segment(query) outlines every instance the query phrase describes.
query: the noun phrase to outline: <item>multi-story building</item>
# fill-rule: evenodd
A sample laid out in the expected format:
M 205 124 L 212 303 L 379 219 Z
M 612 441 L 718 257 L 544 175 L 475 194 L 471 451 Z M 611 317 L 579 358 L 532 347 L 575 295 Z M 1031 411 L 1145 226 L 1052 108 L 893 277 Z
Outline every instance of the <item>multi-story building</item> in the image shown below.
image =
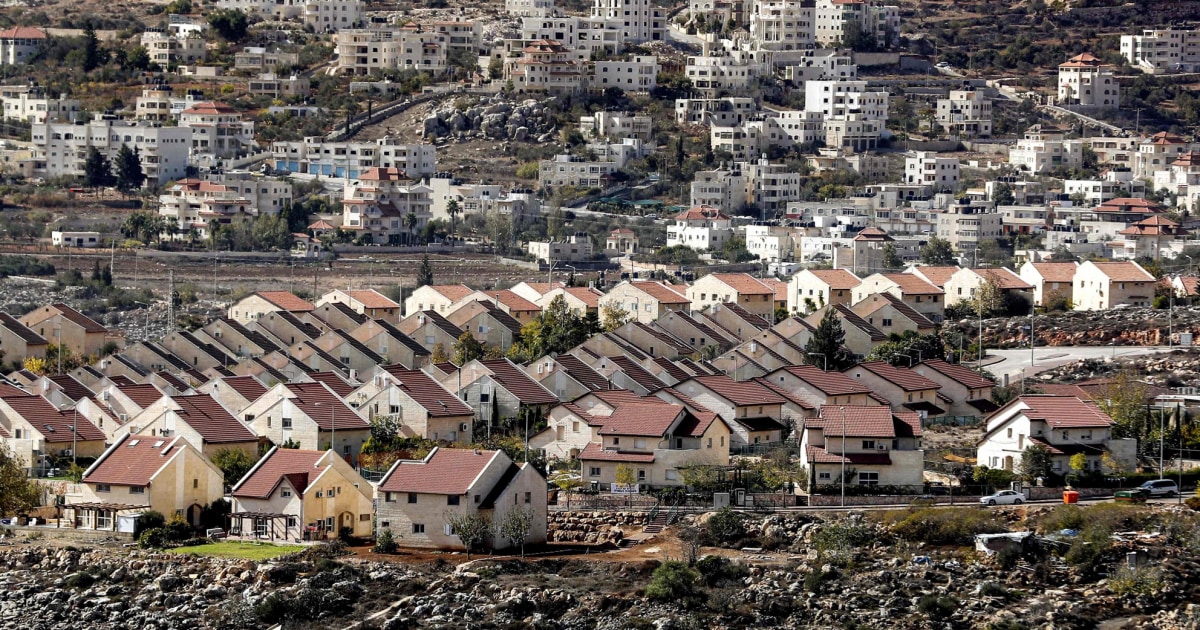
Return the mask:
M 936 232 L 938 237 L 948 240 L 961 253 L 975 263 L 973 256 L 980 243 L 987 240 L 994 240 L 1002 236 L 1001 215 L 989 206 L 980 206 L 961 204 L 955 204 L 937 216 Z
M 567 237 L 561 241 L 530 241 L 527 246 L 527 251 L 537 259 L 551 263 L 562 261 L 569 262 L 588 260 L 592 258 L 593 252 L 593 246 L 590 237 L 585 233 L 577 233 Z
M 1119 86 L 1115 76 L 1113 67 L 1105 64 L 1089 53 L 1084 53 L 1071 58 L 1058 66 L 1058 88 L 1057 103 L 1062 106 L 1071 107 L 1106 109 L 1115 109 L 1119 107 Z
M 331 142 L 320 136 L 312 136 L 300 141 L 280 141 L 272 143 L 271 150 L 275 170 L 284 172 L 316 174 L 326 176 L 355 178 L 369 169 L 377 167 L 399 169 L 412 178 L 432 175 L 436 170 L 436 149 L 434 145 L 401 143 L 398 138 L 385 137 L 375 141 L 353 141 Z
M 1019 469 L 1023 454 L 1029 446 L 1040 445 L 1050 454 L 1050 472 L 1055 475 L 1064 476 L 1071 472 L 1074 456 L 1084 456 L 1084 471 L 1101 471 L 1103 459 L 1111 458 L 1123 469 L 1131 469 L 1137 462 L 1137 441 L 1133 439 L 1118 439 L 1113 436 L 1113 420 L 1091 401 L 1085 401 L 1073 396 L 1025 395 L 1013 400 L 988 416 L 985 434 L 978 444 L 978 463 L 992 468 L 1015 471 Z
M 1188 30 L 1168 28 L 1166 29 L 1145 29 L 1141 35 L 1123 35 L 1120 39 L 1120 52 L 1129 64 L 1149 74 L 1159 74 L 1183 72 L 1195 72 L 1200 66 L 1200 31 L 1193 29 Z
M 992 100 L 981 90 L 951 90 L 947 99 L 938 99 L 936 109 L 936 122 L 950 134 L 963 137 L 990 137 L 992 129 Z
M 730 166 L 722 166 L 717 169 L 697 172 L 690 185 L 690 193 L 691 207 L 713 207 L 722 212 L 734 212 L 741 209 L 745 203 L 745 180 L 738 162 Z
M 1167 190 L 1176 195 L 1176 206 L 1183 208 L 1193 215 L 1200 211 L 1200 153 L 1190 152 L 1171 162 L 1166 169 L 1155 171 L 1153 185 L 1155 191 Z
M 575 92 L 581 90 L 584 86 L 587 75 L 585 64 L 573 56 L 570 50 L 555 40 L 537 40 L 524 47 L 519 57 L 506 59 L 504 70 L 505 77 L 512 82 L 515 89 L 522 91 Z
M 249 79 L 247 87 L 248 94 L 266 96 L 277 99 L 283 99 L 299 96 L 308 92 L 310 80 L 295 75 L 285 78 L 270 72 L 260 74 L 255 78 Z
M 740 165 L 745 177 L 745 203 L 757 206 L 760 210 L 763 218 L 768 218 L 777 213 L 782 214 L 789 202 L 800 200 L 800 192 L 803 176 L 792 168 L 783 163 L 772 163 L 764 157 L 758 160 Z
M 305 0 L 296 4 L 303 6 L 303 18 L 306 25 L 319 32 L 337 32 L 362 25 L 365 21 L 365 3 L 361 0 Z
M 45 45 L 47 38 L 46 33 L 40 29 L 29 27 L 15 27 L 0 31 L 0 65 L 16 65 L 25 63 L 28 59 L 39 51 Z
M 1126 170 L 1120 171 L 1114 169 L 1105 172 L 1101 179 L 1089 180 L 1063 180 L 1063 193 L 1073 200 L 1082 200 L 1086 207 L 1094 207 L 1112 199 L 1123 198 L 1144 198 L 1146 191 L 1146 181 L 1139 179 L 1135 179 L 1130 171 Z
M 1024 135 L 1009 151 L 1009 162 L 1012 166 L 1031 173 L 1042 173 L 1061 166 L 1069 169 L 1082 165 L 1082 154 L 1083 142 L 1078 140 L 1066 140 L 1063 130 L 1052 126 L 1038 124 L 1029 128 Z
M 21 86 L 0 86 L 0 105 L 4 119 L 33 123 L 60 122 L 72 122 L 79 113 L 79 100 L 59 96 L 51 97 L 44 88 L 36 85 L 23 85 Z
M 793 260 L 797 242 L 796 233 L 789 227 L 777 225 L 746 225 L 745 230 L 745 238 L 747 250 L 758 257 L 760 261 L 771 262 L 788 261 Z
M 676 123 L 703 124 L 726 127 L 739 125 L 751 116 L 756 114 L 759 110 L 757 102 L 753 98 L 745 97 L 725 97 L 719 98 L 677 99 L 675 103 Z
M 610 175 L 618 170 L 617 163 L 612 161 L 589 161 L 577 156 L 561 154 L 549 160 L 542 160 L 539 164 L 539 182 L 542 187 L 551 186 L 570 186 L 588 188 L 605 188 L 611 184 Z
M 141 37 L 141 44 L 147 51 L 151 61 L 158 64 L 164 68 L 171 64 L 188 64 L 204 61 L 206 57 L 206 47 L 204 38 L 196 33 L 173 34 L 161 31 L 151 30 L 143 33 Z
M 657 6 L 649 0 L 593 0 L 592 17 L 618 21 L 621 26 L 621 31 L 624 41 L 631 44 L 652 41 L 660 41 L 666 38 L 668 9 Z
M 91 121 L 83 125 L 59 123 L 36 124 L 32 126 L 31 143 L 45 160 L 45 165 L 34 170 L 42 177 L 82 176 L 89 149 L 94 147 L 111 161 L 123 145 L 138 150 L 141 164 L 148 183 L 164 183 L 185 176 L 192 136 L 191 129 L 176 127 L 157 127 L 135 122 L 104 119 Z
M 196 238 L 208 238 L 210 221 L 227 224 L 248 216 L 279 213 L 292 199 L 292 185 L 288 179 L 258 176 L 244 171 L 208 175 L 208 180 L 190 179 L 181 179 L 159 197 L 159 215 L 175 223 L 177 230 L 176 239 L 192 238 L 191 230 L 196 229 Z
M 192 151 L 194 155 L 211 155 L 221 158 L 232 157 L 249 151 L 254 145 L 254 123 L 250 121 L 243 121 L 241 113 L 224 103 L 210 101 L 197 104 L 183 111 L 179 118 L 179 126 L 192 130 Z
M 886 6 L 864 0 L 817 0 L 815 6 L 814 29 L 814 38 L 817 43 L 827 45 L 839 45 L 845 43 L 848 36 L 853 36 L 856 28 L 859 33 L 873 37 L 877 45 L 887 47 L 899 40 L 900 28 L 899 8 L 895 6 Z
M 580 117 L 580 130 L 585 138 L 635 138 L 647 142 L 652 139 L 652 117 L 643 115 L 633 115 L 627 112 L 615 112 L 599 111 L 593 114 Z
M 887 116 L 889 99 L 886 91 L 867 91 L 867 81 L 839 81 L 810 81 L 805 84 L 805 111 L 821 113 L 825 119 L 844 118 L 852 114 L 862 114 L 871 120 L 886 120 Z
M 1189 142 L 1178 135 L 1168 132 L 1159 132 L 1138 142 L 1136 151 L 1132 156 L 1133 160 L 1132 169 L 1134 177 L 1141 178 L 1153 178 L 1154 174 L 1185 154 L 1200 149 L 1200 144 Z
M 269 51 L 264 47 L 248 47 L 235 54 L 234 70 L 251 71 L 256 73 L 281 71 L 299 64 L 299 53 Z
M 398 243 L 404 240 L 411 241 L 415 235 L 423 230 L 430 219 L 431 189 L 421 185 L 411 185 L 408 176 L 398 168 L 369 168 L 358 179 L 345 183 L 344 203 L 342 228 L 359 234 L 364 241 L 376 243 Z
M 760 75 L 766 74 L 768 68 L 750 52 L 739 50 L 688 57 L 685 72 L 693 87 L 699 94 L 711 98 L 746 92 L 752 86 Z
M 336 45 L 338 72 L 354 75 L 367 75 L 380 70 L 413 70 L 432 73 L 444 72 L 447 68 L 448 36 L 433 30 L 423 30 L 413 27 L 393 28 L 345 29 L 339 30 L 336 35 Z
M 858 77 L 858 66 L 854 64 L 852 55 L 848 52 L 835 49 L 817 49 L 813 50 L 804 50 L 801 58 L 795 61 L 776 61 L 776 65 L 783 64 L 783 78 L 797 85 L 807 81 L 818 81 L 853 80 Z
M 624 44 L 622 21 L 591 17 L 554 15 L 553 16 L 527 17 L 522 20 L 521 37 L 517 39 L 505 39 L 504 54 L 510 57 L 519 56 L 524 48 L 540 40 L 556 41 L 566 48 L 570 58 L 580 62 L 587 62 L 598 57 L 609 57 L 620 54 Z
M 937 192 L 955 192 L 958 186 L 959 176 L 959 159 L 950 157 L 942 157 L 933 152 L 918 151 L 905 159 L 905 183 L 911 185 L 925 185 Z
M 816 15 L 815 7 L 810 3 L 799 0 L 758 0 L 753 3 L 753 7 L 749 15 L 749 28 L 751 40 L 763 49 L 778 50 L 800 50 L 813 47 L 814 41 L 814 23 Z
M 555 6 L 553 0 L 506 0 L 505 6 L 506 12 L 512 15 L 522 17 L 543 17 L 551 15 L 555 13 Z
M 625 60 L 615 60 L 597 61 L 594 66 L 593 75 L 591 86 L 595 89 L 603 90 L 612 87 L 616 87 L 628 92 L 649 92 L 657 87 L 656 79 L 660 67 L 656 56 L 633 56 Z
M 708 206 L 694 206 L 676 216 L 674 224 L 667 227 L 667 246 L 684 245 L 699 250 L 720 249 L 733 234 L 732 219 L 716 208 Z

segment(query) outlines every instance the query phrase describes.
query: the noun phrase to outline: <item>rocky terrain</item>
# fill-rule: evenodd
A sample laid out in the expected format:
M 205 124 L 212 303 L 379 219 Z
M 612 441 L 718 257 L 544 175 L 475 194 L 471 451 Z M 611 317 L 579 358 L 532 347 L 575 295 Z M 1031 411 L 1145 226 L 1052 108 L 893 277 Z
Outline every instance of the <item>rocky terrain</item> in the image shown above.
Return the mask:
M 861 627 L 884 628 L 1089 628 L 1152 628 L 1170 630 L 1200 627 L 1200 569 L 1196 514 L 1183 508 L 1130 508 L 1110 504 L 1092 513 L 1042 506 L 993 511 L 916 509 L 838 516 L 803 514 L 745 515 L 733 540 L 699 550 L 697 582 L 676 586 L 671 598 L 651 594 L 662 562 L 683 559 L 676 533 L 709 528 L 712 514 L 691 517 L 654 540 L 618 555 L 598 554 L 521 559 L 446 555 L 446 561 L 373 561 L 318 548 L 270 562 L 216 559 L 119 548 L 74 549 L 22 542 L 0 551 L 0 611 L 6 627 L 40 629 L 75 628 L 255 628 L 282 622 L 284 628 L 624 628 Z M 988 531 L 1060 528 L 1063 522 L 1088 522 L 1058 544 L 1065 553 L 1029 552 L 1007 558 L 980 554 L 970 544 L 971 527 Z M 1119 570 L 1128 553 L 1138 553 L 1141 568 L 1132 573 Z M 1102 549 L 1096 556 L 1075 550 Z M 600 523 L 602 515 L 580 516 Z
M 1174 311 L 1143 308 L 1130 308 L 1101 311 L 1077 311 L 1039 315 L 1033 318 L 1037 346 L 1061 346 L 1114 345 L 1121 346 L 1154 345 L 1167 345 L 1168 331 L 1173 330 L 1176 344 L 1180 333 L 1191 333 L 1196 342 L 1200 344 L 1200 310 L 1177 305 Z M 984 344 L 990 348 L 1028 347 L 1030 317 L 988 318 L 982 321 Z M 969 340 L 975 340 L 979 332 L 979 320 L 966 319 L 948 324 L 966 335 Z
M 556 122 L 553 113 L 546 108 L 544 100 L 526 99 L 516 104 L 499 96 L 485 97 L 466 102 L 460 107 L 453 103 L 444 103 L 426 115 L 423 122 L 424 136 L 431 138 L 449 137 L 458 140 L 479 139 L 548 142 L 555 138 Z

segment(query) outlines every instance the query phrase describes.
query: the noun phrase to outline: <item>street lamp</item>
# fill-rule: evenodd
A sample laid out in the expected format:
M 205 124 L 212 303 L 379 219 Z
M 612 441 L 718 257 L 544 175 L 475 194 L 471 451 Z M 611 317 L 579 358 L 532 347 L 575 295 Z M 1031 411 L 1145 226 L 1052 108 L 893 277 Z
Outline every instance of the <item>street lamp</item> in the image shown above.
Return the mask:
M 824 363 L 823 371 L 828 371 L 827 357 L 825 353 L 815 352 L 807 352 L 806 354 L 809 356 L 822 356 Z
M 72 433 L 72 457 L 73 465 L 77 465 L 77 436 L 78 416 L 77 405 L 74 411 L 74 415 L 73 424 L 71 425 Z
M 846 417 L 845 406 L 840 407 L 842 423 L 841 473 L 841 499 L 840 506 L 845 507 L 845 493 L 846 471 Z
M 62 340 L 62 326 L 61 323 L 54 328 L 57 336 L 57 346 L 56 351 L 58 367 L 57 368 L 57 374 L 62 375 L 62 357 L 63 353 Z
M 915 349 L 917 353 L 917 363 L 921 363 L 923 359 L 923 352 L 919 347 L 915 346 L 910 346 L 905 348 L 906 352 Z M 911 362 L 911 355 L 910 360 Z

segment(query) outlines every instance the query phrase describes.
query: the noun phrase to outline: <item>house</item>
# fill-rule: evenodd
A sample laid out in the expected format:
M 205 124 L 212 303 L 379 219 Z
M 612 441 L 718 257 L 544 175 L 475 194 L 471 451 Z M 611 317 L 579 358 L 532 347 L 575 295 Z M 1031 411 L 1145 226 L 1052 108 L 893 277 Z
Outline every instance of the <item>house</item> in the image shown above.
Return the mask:
M 257 330 L 266 334 L 269 339 L 277 340 L 288 347 L 304 340 L 314 340 L 322 334 L 322 329 L 291 312 L 285 311 L 277 311 L 267 313 L 246 327 L 251 330 Z M 304 311 L 302 315 L 307 316 L 309 311 Z
M 188 365 L 199 370 L 206 370 L 217 367 L 228 367 L 237 364 L 238 359 L 223 347 L 210 342 L 208 336 L 201 331 L 194 333 L 184 330 L 176 330 L 169 333 L 161 339 L 161 345 L 171 353 L 181 359 Z
M 691 302 L 691 310 L 698 311 L 714 304 L 736 303 L 748 311 L 765 318 L 768 322 L 774 319 L 774 289 L 748 274 L 742 273 L 713 273 L 701 277 L 684 291 Z
M 416 437 L 437 441 L 469 443 L 473 438 L 473 422 L 474 410 L 426 373 L 419 370 L 406 369 L 398 364 L 378 367 L 370 384 L 376 390 L 358 405 L 360 412 L 365 409 L 368 417 L 375 421 L 384 420 L 393 422 L 402 437 Z
M 419 369 L 428 363 L 431 356 L 431 351 L 403 332 L 390 319 L 372 319 L 349 332 L 350 336 L 392 364 L 400 364 L 411 369 Z
M 788 283 L 788 291 L 787 310 L 793 314 L 806 314 L 828 304 L 850 304 L 852 300 L 852 291 L 861 281 L 856 275 L 844 269 L 818 270 L 804 269 L 792 276 Z
M 370 289 L 362 290 L 335 290 L 325 294 L 315 303 L 318 307 L 330 303 L 338 303 L 346 305 L 356 312 L 373 319 L 381 319 L 391 321 L 399 321 L 400 315 L 400 305 L 377 291 Z
M 1057 475 L 1065 475 L 1071 471 L 1069 458 L 1082 453 L 1087 460 L 1086 471 L 1102 471 L 1102 458 L 1106 453 L 1125 470 L 1133 470 L 1137 463 L 1135 439 L 1114 439 L 1112 433 L 1113 420 L 1095 404 L 1073 396 L 1023 395 L 1009 402 L 988 416 L 985 435 L 977 444 L 978 465 L 1011 471 L 1019 469 L 1022 455 L 1029 446 L 1037 444 L 1048 449 L 1051 455 L 1051 472 Z
M 232 488 L 231 520 L 236 533 L 245 536 L 290 540 L 333 539 L 344 529 L 354 536 L 369 537 L 372 533 L 372 487 L 344 459 L 331 450 L 325 451 L 281 448 L 276 445 Z
M 163 392 L 153 385 L 147 384 L 111 384 L 100 387 L 97 396 L 102 405 L 108 409 L 112 417 L 118 418 L 122 424 L 158 402 L 163 398 Z
M 887 340 L 887 335 L 861 317 L 849 307 L 843 304 L 835 304 L 820 309 L 804 318 L 804 321 L 814 328 L 819 325 L 827 310 L 832 310 L 836 318 L 840 321 L 844 334 L 844 346 L 857 356 L 864 357 L 870 354 L 874 347 Z
M 999 289 L 1003 299 L 1014 297 L 1024 300 L 1028 304 L 1032 305 L 1032 297 L 1033 285 L 1009 269 L 1003 268 L 962 268 L 955 272 L 945 283 L 943 288 L 945 292 L 945 305 L 950 306 L 973 299 L 980 288 L 989 282 Z
M 430 211 L 432 189 L 422 185 L 409 185 L 409 177 L 403 170 L 393 167 L 370 167 L 355 180 L 348 180 L 344 186 L 342 228 L 357 234 L 364 242 L 397 245 L 404 241 L 411 244 L 415 234 L 423 230 L 432 216 Z M 411 214 L 415 219 L 415 223 L 409 226 L 406 219 Z
M 693 352 L 702 352 L 706 346 L 715 346 L 722 353 L 730 349 L 740 341 L 733 333 L 725 330 L 718 325 L 703 317 L 691 315 L 685 311 L 667 311 L 663 316 L 655 322 L 655 326 L 669 333 L 679 340 L 686 342 Z
M 552 282 L 531 282 L 523 281 L 510 288 L 512 292 L 531 302 L 537 303 L 546 295 L 554 290 L 566 288 L 565 283 L 556 281 Z
M 1159 260 L 1163 251 L 1170 251 L 1174 242 L 1184 240 L 1189 235 L 1189 231 L 1181 226 L 1178 222 L 1161 215 L 1155 215 L 1134 223 L 1118 232 L 1124 242 L 1123 257 L 1128 259 L 1141 258 L 1148 258 Z
M 409 316 L 420 311 L 431 310 L 443 315 L 453 310 L 453 306 L 475 291 L 463 284 L 455 284 L 453 285 L 426 285 L 418 288 L 405 300 L 404 313 Z
M 1120 103 L 1120 89 L 1113 66 L 1106 64 L 1089 53 L 1083 53 L 1073 57 L 1058 66 L 1058 83 L 1057 104 L 1061 106 L 1088 109 L 1117 109 Z
M 493 302 L 486 300 L 462 302 L 446 317 L 451 323 L 472 334 L 478 341 L 506 351 L 521 334 L 521 323 L 504 311 Z
M 168 517 L 181 517 L 194 527 L 201 526 L 201 513 L 224 494 L 223 472 L 182 436 L 171 439 L 124 435 L 109 448 L 82 474 L 82 501 L 62 506 L 75 512 L 76 522 L 89 529 L 117 531 L 116 516 L 121 511 L 138 508 L 157 511 Z
M 453 374 L 441 380 L 441 385 L 447 389 L 456 392 L 458 397 L 474 409 L 476 422 L 483 422 L 489 429 L 505 419 L 514 420 L 520 418 L 523 411 L 535 422 L 542 417 L 545 408 L 558 402 L 553 393 L 531 378 L 518 366 L 507 358 L 486 360 L 473 360 L 462 366 Z
M 697 314 L 712 325 L 720 328 L 734 336 L 739 340 L 747 340 L 759 332 L 771 327 L 770 321 L 762 316 L 749 312 L 737 303 L 714 304 L 702 313 L 693 312 L 694 317 Z
M 774 388 L 786 390 L 791 396 L 800 400 L 806 409 L 815 411 L 823 405 L 844 405 L 867 406 L 881 404 L 870 387 L 840 372 L 823 370 L 819 367 L 812 365 L 795 365 L 776 369 L 756 381 L 769 383 Z
M 631 321 L 619 327 L 611 332 L 650 357 L 663 356 L 673 359 L 683 355 L 690 355 L 696 351 L 686 343 L 654 325 Z
M 230 449 L 242 451 L 253 458 L 258 455 L 259 439 L 213 397 L 204 394 L 185 396 L 164 396 L 157 402 L 147 407 L 140 413 L 131 417 L 127 425 L 129 433 L 146 439 L 182 437 L 190 444 L 199 448 L 206 457 L 211 457 L 221 450 Z
M 808 471 L 808 490 L 812 492 L 844 482 L 848 485 L 877 485 L 923 487 L 924 452 L 921 448 L 921 422 L 917 414 L 912 412 L 896 412 L 886 406 L 825 405 L 821 407 L 817 417 L 806 419 L 801 435 L 801 463 Z
M 558 400 L 573 400 L 591 391 L 609 389 L 610 386 L 606 378 L 574 355 L 562 354 L 555 357 L 547 355 L 529 363 L 524 369 L 528 375 L 548 390 L 553 392 Z
M 720 250 L 733 235 L 732 219 L 718 208 L 705 205 L 698 205 L 690 208 L 674 217 L 674 223 L 667 226 L 667 246 L 685 245 L 699 251 Z
M 454 514 L 477 514 L 495 524 L 503 522 L 510 510 L 528 510 L 532 520 L 524 544 L 544 543 L 547 536 L 546 480 L 529 463 L 516 464 L 501 451 L 438 448 L 420 460 L 400 460 L 395 463 L 378 485 L 376 518 L 380 530 L 391 530 L 397 543 L 402 546 L 448 549 L 463 549 L 462 542 L 454 534 L 448 517 Z M 490 544 L 495 549 L 508 548 L 512 542 L 495 535 Z
M 332 389 L 323 382 L 304 383 L 290 382 L 274 385 L 268 392 L 242 411 L 242 420 L 252 432 L 276 445 L 291 443 L 298 444 L 299 448 L 313 450 L 332 445 L 349 462 L 354 462 L 370 434 L 370 425 Z
M 940 323 L 944 317 L 943 290 L 914 274 L 906 273 L 877 273 L 866 277 L 852 291 L 852 303 L 856 303 L 873 294 L 887 292 L 900 298 L 915 310 L 936 323 Z
M 940 359 L 924 360 L 912 369 L 917 374 L 938 384 L 939 388 L 939 398 L 948 405 L 947 414 L 954 416 L 978 416 L 990 413 L 999 407 L 990 400 L 996 383 L 973 370 L 960 364 L 951 364 Z
M 448 320 L 437 311 L 432 309 L 413 312 L 396 327 L 432 353 L 439 345 L 442 351 L 448 356 L 452 351 L 454 344 L 465 331 Z
M 474 292 L 459 302 L 459 307 L 474 301 L 483 301 L 490 302 L 517 321 L 521 325 L 534 320 L 541 314 L 541 307 L 522 296 L 510 290 L 496 290 L 484 291 Z M 449 316 L 453 321 L 453 312 Z
M 98 356 L 106 343 L 108 331 L 104 326 L 63 303 L 55 303 L 34 310 L 19 318 L 19 322 L 50 342 L 64 346 L 76 356 Z
M 772 390 L 754 381 L 736 381 L 726 375 L 693 377 L 677 384 L 673 389 L 706 408 L 718 414 L 730 426 L 732 446 L 740 446 L 780 442 L 786 428 L 785 423 L 791 424 L 794 419 L 783 417 L 782 408 L 787 400 Z
M 237 417 L 243 417 L 241 412 L 269 390 L 257 377 L 246 375 L 244 376 L 220 377 L 212 379 L 196 389 L 197 393 L 211 396 L 222 406 Z
M 1033 297 L 1035 306 L 1045 306 L 1064 299 L 1066 304 L 1073 304 L 1074 300 L 1073 287 L 1075 274 L 1079 264 L 1075 262 L 1026 262 L 1019 270 L 1021 278 L 1033 286 Z
M 53 463 L 51 459 L 67 456 L 84 457 L 95 457 L 104 452 L 106 435 L 91 422 L 73 411 L 64 411 L 57 408 L 42 396 L 29 395 L 6 389 L 6 393 L 0 397 L 0 435 L 13 455 L 24 462 L 24 466 L 31 470 L 43 470 Z
M 1111 262 L 1084 261 L 1075 272 L 1073 293 L 1075 310 L 1105 310 L 1122 305 L 1141 306 L 1151 306 L 1156 290 L 1155 278 L 1134 261 Z
M 589 315 L 599 316 L 599 300 L 606 294 L 593 287 L 566 287 L 553 289 L 534 302 L 542 311 L 561 296 L 565 300 L 568 309 L 580 316 L 585 317 Z
M 691 300 L 686 294 L 687 287 L 679 285 L 673 285 L 660 281 L 642 280 L 622 281 L 599 299 L 602 321 L 604 309 L 619 309 L 625 311 L 629 318 L 644 323 L 650 323 L 660 318 L 668 311 L 688 311 L 691 307 Z
M 285 312 L 297 315 L 313 311 L 313 304 L 287 291 L 259 291 L 251 294 L 237 301 L 229 308 L 228 317 L 242 324 L 249 324 L 258 320 L 268 313 L 279 312 Z
M 598 373 L 602 374 L 614 389 L 626 389 L 641 395 L 651 395 L 667 385 L 656 377 L 642 365 L 639 361 L 649 360 L 649 357 L 642 356 L 636 360 L 626 355 L 604 356 L 593 366 Z
M 910 331 L 922 335 L 933 333 L 938 328 L 936 324 L 914 309 L 900 298 L 890 293 L 876 293 L 853 305 L 850 309 L 888 337 L 894 334 L 901 335 Z
M 44 357 L 49 344 L 47 340 L 7 313 L 0 311 L 0 352 L 12 361 Z
M 843 371 L 843 373 L 871 388 L 872 392 L 890 402 L 892 409 L 899 411 L 913 411 L 919 413 L 922 418 L 944 415 L 947 411 L 939 405 L 945 403 L 940 400 L 938 383 L 922 376 L 911 369 L 896 367 L 882 361 L 874 361 L 859 364 Z
M 47 34 L 41 29 L 30 27 L 15 27 L 0 31 L 0 65 L 10 66 L 24 64 L 42 48 L 47 43 Z
M 302 315 L 302 319 L 323 330 L 336 329 L 351 330 L 371 319 L 357 312 L 346 304 L 338 302 L 328 302 L 314 308 L 311 312 Z

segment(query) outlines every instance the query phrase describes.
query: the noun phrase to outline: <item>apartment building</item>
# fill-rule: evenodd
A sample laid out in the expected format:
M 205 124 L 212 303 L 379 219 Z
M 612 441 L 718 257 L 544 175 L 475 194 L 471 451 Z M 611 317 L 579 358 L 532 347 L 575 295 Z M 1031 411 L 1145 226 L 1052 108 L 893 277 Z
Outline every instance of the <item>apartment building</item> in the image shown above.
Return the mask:
M 29 123 L 72 122 L 79 113 L 79 100 L 59 96 L 50 96 L 44 88 L 36 85 L 21 85 L 19 86 L 0 86 L 0 109 L 5 120 L 15 120 Z
M 956 204 L 937 216 L 936 231 L 938 237 L 949 240 L 956 250 L 968 257 L 972 256 L 981 241 L 998 239 L 1002 234 L 1001 215 L 991 207 Z
M 365 76 L 379 70 L 414 70 L 432 73 L 444 72 L 447 68 L 448 36 L 439 32 L 421 30 L 414 28 L 383 28 L 358 29 L 350 28 L 337 31 L 336 44 L 338 72 L 359 76 Z
M 992 100 L 981 90 L 950 90 L 948 98 L 938 99 L 936 107 L 936 122 L 951 135 L 968 138 L 990 137 L 992 130 Z
M 539 182 L 542 187 L 551 186 L 572 186 L 586 188 L 605 188 L 611 184 L 610 175 L 618 170 L 617 163 L 612 161 L 588 161 L 581 157 L 564 154 L 560 154 L 549 160 L 540 160 L 539 165 Z
M 504 77 L 512 82 L 515 89 L 522 91 L 542 91 L 555 93 L 576 92 L 583 89 L 587 76 L 586 65 L 573 56 L 568 48 L 554 40 L 537 40 L 524 47 L 519 57 L 505 59 Z
M 617 21 L 621 26 L 623 41 L 633 44 L 651 41 L 660 41 L 666 39 L 668 9 L 654 5 L 650 0 L 593 0 L 592 17 Z
M 757 102 L 753 98 L 743 97 L 722 97 L 720 98 L 694 98 L 676 99 L 675 103 L 676 121 L 681 124 L 706 124 L 726 127 L 737 126 L 759 111 Z
M 1200 30 L 1167 28 L 1165 29 L 1144 29 L 1141 35 L 1123 35 L 1120 39 L 1120 52 L 1129 64 L 1148 74 L 1163 74 L 1185 72 L 1195 72 L 1200 66 Z
M 365 21 L 366 3 L 361 0 L 303 0 L 303 19 L 306 25 L 319 32 L 336 32 L 362 25 Z
M 394 137 L 386 137 L 373 141 L 353 141 L 331 142 L 320 136 L 311 136 L 299 141 L 279 141 L 271 144 L 272 160 L 275 170 L 290 173 L 305 173 L 325 176 L 356 178 L 372 168 L 399 169 L 412 179 L 436 173 L 436 146 L 429 144 L 413 144 L 405 143 Z
M 158 127 L 136 122 L 105 119 L 81 124 L 55 123 L 33 124 L 31 134 L 32 145 L 45 159 L 45 166 L 35 167 L 35 173 L 42 177 L 82 176 L 89 149 L 94 147 L 111 161 L 123 145 L 139 151 L 142 168 L 148 181 L 160 184 L 181 178 L 185 175 L 192 138 L 192 130 L 181 127 Z
M 1103 63 L 1099 59 L 1088 53 L 1084 53 L 1071 58 L 1058 66 L 1058 87 L 1057 102 L 1060 106 L 1102 109 L 1118 109 L 1120 101 L 1119 94 L 1120 90 L 1115 75 L 1113 67 Z
M 357 234 L 366 241 L 374 243 L 399 243 L 403 240 L 411 241 L 414 235 L 422 231 L 430 219 L 431 189 L 421 185 L 411 185 L 408 176 L 400 169 L 375 167 L 367 170 L 356 180 L 348 181 L 344 188 L 342 228 Z M 406 217 L 411 214 L 415 217 L 415 224 L 409 226 Z
M 596 89 L 603 90 L 611 87 L 615 87 L 630 92 L 649 92 L 657 87 L 656 79 L 659 69 L 657 57 L 653 56 L 633 56 L 626 60 L 598 61 L 594 64 L 591 86 Z
M 1084 145 L 1081 140 L 1066 140 L 1064 130 L 1052 126 L 1037 124 L 1027 129 L 1024 135 L 1009 151 L 1009 163 L 1014 167 L 1030 173 L 1039 174 L 1058 167 L 1075 168 L 1082 164 L 1082 150 Z
M 872 35 L 879 46 L 887 47 L 899 40 L 900 30 L 899 8 L 865 0 L 817 0 L 815 4 L 814 39 L 820 45 L 837 45 L 842 43 L 848 33 L 848 25 L 855 24 L 863 32 Z
M 814 45 L 816 10 L 811 3 L 798 0 L 760 0 L 752 3 L 753 7 L 749 15 L 749 28 L 751 40 L 763 49 L 776 50 L 799 50 L 810 48 Z
M 740 50 L 735 50 L 688 57 L 685 72 L 693 87 L 700 94 L 709 98 L 713 98 L 746 92 L 767 69 L 753 54 Z
M 25 63 L 28 59 L 39 51 L 46 44 L 47 36 L 45 32 L 40 29 L 29 27 L 15 27 L 0 31 L 0 65 L 16 65 Z
M 905 183 L 911 185 L 926 185 L 936 192 L 954 192 L 958 189 L 959 175 L 959 159 L 950 157 L 943 157 L 934 152 L 918 151 L 905 159 Z
M 264 47 L 251 47 L 244 48 L 241 52 L 236 53 L 234 59 L 234 69 L 240 71 L 250 71 L 258 73 L 279 71 L 288 69 L 299 64 L 299 54 L 290 52 L 269 51 Z
M 732 219 L 716 208 L 708 206 L 695 206 L 675 216 L 673 224 L 667 226 L 667 246 L 685 245 L 698 250 L 720 249 L 733 234 Z
M 212 155 L 219 158 L 226 158 L 245 154 L 254 148 L 254 121 L 243 121 L 241 113 L 224 103 L 209 101 L 196 104 L 180 113 L 178 126 L 192 130 L 192 154 L 197 155 Z
M 154 30 L 143 32 L 140 41 L 141 45 L 147 50 L 151 61 L 158 64 L 164 68 L 172 64 L 190 64 L 204 61 L 206 57 L 206 46 L 204 38 L 196 33 L 176 34 Z

